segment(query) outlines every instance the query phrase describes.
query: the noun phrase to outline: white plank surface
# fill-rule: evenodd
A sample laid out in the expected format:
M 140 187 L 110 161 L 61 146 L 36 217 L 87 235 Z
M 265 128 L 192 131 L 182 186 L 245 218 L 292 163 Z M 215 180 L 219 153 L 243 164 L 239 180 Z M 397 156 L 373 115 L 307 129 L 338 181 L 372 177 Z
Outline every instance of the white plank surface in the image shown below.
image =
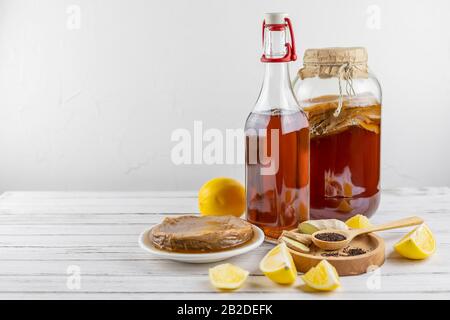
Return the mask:
M 218 293 L 209 285 L 207 271 L 214 264 L 198 265 L 183 264 L 159 259 L 138 248 L 137 239 L 141 231 L 159 222 L 167 215 L 197 212 L 197 200 L 194 192 L 8 192 L 0 196 L 0 299 L 81 299 L 276 299 L 394 299 L 399 298 L 422 299 L 450 299 L 450 188 L 423 188 L 384 190 L 381 206 L 372 221 L 379 223 L 413 214 L 423 217 L 435 234 L 438 244 L 437 254 L 425 261 L 410 261 L 403 259 L 393 252 L 392 245 L 408 230 L 393 230 L 382 233 L 387 245 L 387 261 L 378 273 L 342 278 L 342 288 L 335 292 L 322 294 L 306 291 L 299 279 L 296 285 L 288 287 L 275 285 L 263 276 L 257 267 L 260 260 L 271 246 L 265 243 L 256 250 L 229 261 L 250 271 L 250 278 L 242 289 L 233 293 Z M 81 287 L 77 289 L 68 289 L 68 266 L 78 266 L 81 272 Z

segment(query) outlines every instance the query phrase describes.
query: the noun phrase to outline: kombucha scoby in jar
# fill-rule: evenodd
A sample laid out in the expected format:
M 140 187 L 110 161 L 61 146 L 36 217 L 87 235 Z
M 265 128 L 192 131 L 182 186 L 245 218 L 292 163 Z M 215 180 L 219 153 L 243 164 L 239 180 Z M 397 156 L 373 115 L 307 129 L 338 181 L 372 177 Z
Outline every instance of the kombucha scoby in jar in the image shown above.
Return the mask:
M 311 129 L 311 184 L 310 195 L 311 213 L 314 218 L 338 218 L 345 219 L 357 214 L 363 214 L 370 217 L 374 213 L 378 206 L 380 198 L 380 134 L 381 106 L 375 98 L 369 95 L 351 99 L 344 99 L 343 106 L 338 116 L 334 115 L 337 104 L 337 97 L 318 97 L 312 105 L 305 108 L 309 118 Z

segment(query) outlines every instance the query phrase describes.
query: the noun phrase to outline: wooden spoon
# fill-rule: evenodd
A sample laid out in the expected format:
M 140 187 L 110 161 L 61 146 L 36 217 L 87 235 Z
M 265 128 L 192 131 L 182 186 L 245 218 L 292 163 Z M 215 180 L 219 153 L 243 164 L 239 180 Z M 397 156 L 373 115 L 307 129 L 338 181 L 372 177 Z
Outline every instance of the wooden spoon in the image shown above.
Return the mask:
M 325 250 L 337 250 L 346 247 L 352 240 L 354 238 L 359 235 L 373 232 L 386 230 L 404 227 L 418 225 L 423 223 L 422 219 L 418 217 L 411 217 L 403 219 L 384 224 L 363 229 L 341 230 L 326 229 L 317 231 L 312 234 L 312 242 L 318 247 Z M 342 235 L 345 239 L 338 241 L 332 241 L 320 240 L 316 235 L 329 233 Z

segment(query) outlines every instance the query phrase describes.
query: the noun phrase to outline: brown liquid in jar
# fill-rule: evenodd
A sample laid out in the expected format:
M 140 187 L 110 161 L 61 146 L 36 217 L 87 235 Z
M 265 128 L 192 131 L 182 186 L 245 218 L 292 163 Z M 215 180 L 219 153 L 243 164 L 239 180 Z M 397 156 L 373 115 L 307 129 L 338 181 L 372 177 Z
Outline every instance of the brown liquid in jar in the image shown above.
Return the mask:
M 309 132 L 307 119 L 304 113 L 299 111 L 289 112 L 275 109 L 270 113 L 266 114 L 258 113 L 250 113 L 246 126 L 257 130 L 262 129 L 268 132 L 273 129 L 278 129 L 278 142 L 272 145 L 271 134 L 263 135 L 259 134 L 253 141 L 254 149 L 250 145 L 250 135 L 246 133 L 246 163 L 247 195 L 247 220 L 263 229 L 264 233 L 271 238 L 278 238 L 283 230 L 290 230 L 296 228 L 300 222 L 309 219 L 308 197 L 309 193 Z M 279 155 L 279 161 L 277 173 L 266 175 L 261 174 L 261 169 L 270 166 L 264 164 L 260 156 L 261 152 L 273 157 L 272 147 L 277 148 Z M 250 152 L 258 157 L 256 163 L 251 163 Z
M 334 114 L 337 108 L 337 97 L 331 96 L 323 96 L 315 99 L 305 110 L 309 117 L 311 132 L 311 164 L 310 209 L 311 217 L 315 219 L 334 218 L 344 220 L 356 214 L 362 214 L 370 217 L 377 209 L 380 199 L 379 189 L 380 177 L 380 137 L 381 105 L 376 99 L 370 96 L 365 96 L 349 99 L 344 99 L 343 107 L 337 117 Z

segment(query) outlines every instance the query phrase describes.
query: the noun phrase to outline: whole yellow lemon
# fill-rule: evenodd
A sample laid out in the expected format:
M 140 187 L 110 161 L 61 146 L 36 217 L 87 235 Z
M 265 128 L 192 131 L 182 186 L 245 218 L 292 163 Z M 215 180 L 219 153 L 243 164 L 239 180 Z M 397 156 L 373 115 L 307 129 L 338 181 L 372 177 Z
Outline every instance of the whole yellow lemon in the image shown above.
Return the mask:
M 208 181 L 200 188 L 198 196 L 200 215 L 209 216 L 216 216 L 231 215 L 239 217 L 243 214 L 246 205 L 245 200 L 245 190 L 241 183 L 233 179 L 229 178 L 219 177 Z

